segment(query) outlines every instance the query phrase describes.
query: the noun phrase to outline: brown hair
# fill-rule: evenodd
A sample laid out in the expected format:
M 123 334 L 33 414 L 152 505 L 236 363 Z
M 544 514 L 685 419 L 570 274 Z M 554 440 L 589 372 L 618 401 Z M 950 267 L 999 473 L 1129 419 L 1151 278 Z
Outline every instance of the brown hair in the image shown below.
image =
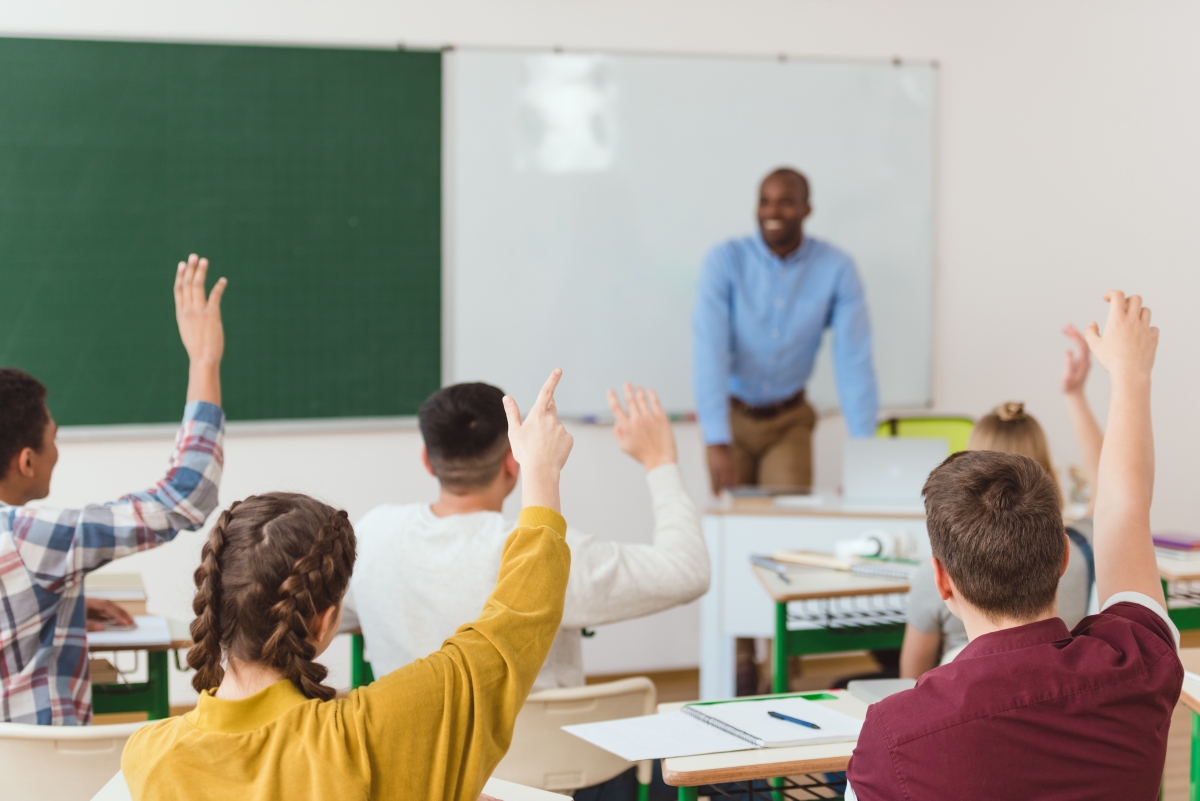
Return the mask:
M 336 690 L 322 684 L 328 669 L 313 661 L 316 649 L 309 641 L 308 620 L 342 601 L 355 561 L 356 539 L 346 512 L 337 510 L 306 495 L 291 493 L 268 493 L 237 502 L 221 514 L 202 549 L 201 563 L 193 575 L 197 590 L 192 607 L 197 616 L 189 628 L 194 644 L 188 653 L 188 665 L 197 671 L 192 683 L 196 691 L 214 690 L 224 677 L 223 659 L 226 655 L 276 668 L 307 697 L 331 700 Z
M 1042 428 L 1036 419 L 1025 411 L 1023 402 L 1005 402 L 978 421 L 972 430 L 968 443 L 968 450 L 987 450 L 1018 454 L 1033 459 L 1047 472 L 1060 498 L 1060 509 L 1062 504 L 1062 497 L 1051 459 L 1047 439 Z
M 1032 620 L 1054 603 L 1061 573 L 1066 539 L 1057 487 L 1043 467 L 1027 456 L 995 451 L 963 451 L 952 455 L 931 473 L 923 489 L 932 552 L 945 569 L 964 599 L 995 621 L 1002 619 Z

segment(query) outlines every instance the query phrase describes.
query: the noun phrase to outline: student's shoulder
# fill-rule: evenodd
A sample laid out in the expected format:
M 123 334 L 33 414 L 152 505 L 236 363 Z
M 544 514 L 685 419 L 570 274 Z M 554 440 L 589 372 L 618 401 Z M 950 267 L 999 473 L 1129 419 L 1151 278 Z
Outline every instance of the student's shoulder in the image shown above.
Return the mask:
M 410 503 L 406 504 L 383 504 L 370 509 L 354 526 L 357 537 L 383 535 L 394 533 L 406 525 L 420 518 L 422 514 L 428 512 L 428 504 L 420 503 Z
M 1095 638 L 1115 646 L 1123 652 L 1130 648 L 1137 648 L 1159 656 L 1171 655 L 1178 662 L 1177 650 L 1180 637 L 1178 629 L 1163 608 L 1154 600 L 1143 594 L 1135 592 L 1121 592 L 1109 598 L 1100 613 L 1083 619 L 1072 633 L 1075 637 L 1085 636 Z

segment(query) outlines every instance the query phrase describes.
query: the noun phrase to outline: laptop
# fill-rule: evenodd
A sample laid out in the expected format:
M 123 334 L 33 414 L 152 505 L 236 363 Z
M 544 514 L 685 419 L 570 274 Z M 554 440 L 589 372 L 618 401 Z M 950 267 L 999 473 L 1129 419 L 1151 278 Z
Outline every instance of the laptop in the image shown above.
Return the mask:
M 900 438 L 865 438 L 846 440 L 843 461 L 843 494 L 846 505 L 871 506 L 905 509 L 921 509 L 923 505 L 921 491 L 928 476 L 949 454 L 949 445 L 946 439 Z

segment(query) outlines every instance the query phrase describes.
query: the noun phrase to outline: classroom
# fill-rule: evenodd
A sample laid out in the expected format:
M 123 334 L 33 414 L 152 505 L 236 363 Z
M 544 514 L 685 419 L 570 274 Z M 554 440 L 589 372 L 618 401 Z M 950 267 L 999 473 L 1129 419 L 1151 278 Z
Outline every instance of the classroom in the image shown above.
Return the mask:
M 1178 308 L 1197 286 L 1197 216 L 1200 56 L 1193 43 L 1200 10 L 1179 1 L 797 0 L 596 2 L 539 0 L 168 4 L 58 0 L 0 6 L 0 293 L 10 300 L 0 331 L 0 797 L 60 800 L 395 797 L 464 801 L 1027 797 L 1200 799 L 1200 529 L 1190 507 L 1200 378 L 1189 357 L 1200 323 Z

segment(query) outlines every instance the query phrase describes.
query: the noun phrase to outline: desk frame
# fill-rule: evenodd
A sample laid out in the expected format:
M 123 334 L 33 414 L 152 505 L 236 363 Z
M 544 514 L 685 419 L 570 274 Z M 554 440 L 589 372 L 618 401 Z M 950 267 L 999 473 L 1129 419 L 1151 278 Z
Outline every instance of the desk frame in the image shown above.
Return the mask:
M 177 666 L 182 670 L 179 659 L 179 651 L 189 649 L 192 645 L 187 625 L 172 619 L 167 620 L 172 633 L 172 640 L 167 646 L 143 647 L 88 647 L 89 655 L 93 650 L 100 653 L 145 652 L 147 656 L 147 678 L 146 682 L 98 684 L 92 684 L 92 705 L 94 714 L 113 714 L 145 712 L 148 720 L 161 720 L 170 717 L 168 652 L 174 652 Z

